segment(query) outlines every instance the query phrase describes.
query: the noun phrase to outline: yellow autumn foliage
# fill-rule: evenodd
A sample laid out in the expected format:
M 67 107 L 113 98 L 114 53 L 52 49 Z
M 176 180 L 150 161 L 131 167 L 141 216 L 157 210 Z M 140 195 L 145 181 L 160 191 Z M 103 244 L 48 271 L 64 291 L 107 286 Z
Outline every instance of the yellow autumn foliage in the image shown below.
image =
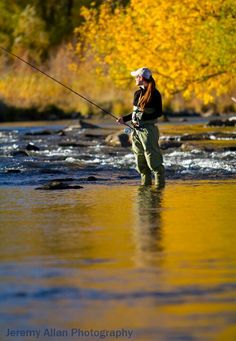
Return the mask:
M 113 1 L 106 1 L 98 8 L 83 8 L 82 13 L 86 23 L 77 30 L 78 40 L 76 51 L 79 56 L 94 56 L 99 66 L 99 70 L 102 76 L 107 75 L 119 86 L 127 87 L 130 83 L 130 71 L 142 66 L 149 67 L 152 71 L 159 87 L 165 98 L 170 99 L 177 93 L 181 92 L 186 99 L 199 98 L 205 103 L 209 103 L 216 97 L 231 91 L 235 88 L 236 62 L 236 3 L 232 0 L 173 0 L 131 0 L 127 7 L 115 6 Z
M 101 113 L 98 109 L 68 90 L 23 63 L 13 59 L 12 63 L 7 66 L 5 61 L 1 72 L 0 83 L 0 101 L 11 107 L 28 108 L 36 108 L 41 111 L 51 106 L 56 106 L 67 113 L 78 112 L 85 116 Z M 122 114 L 129 109 L 129 100 L 124 101 L 123 91 L 114 87 L 111 81 L 109 82 L 105 79 L 94 76 L 97 65 L 93 60 L 87 60 L 75 59 L 72 54 L 71 45 L 67 45 L 63 44 L 45 65 L 35 65 L 35 66 L 69 87 L 73 89 L 87 98 L 97 103 L 107 110 L 115 111 L 118 115 Z M 2 53 L 1 57 L 6 56 Z M 103 91 L 101 95 L 101 88 Z

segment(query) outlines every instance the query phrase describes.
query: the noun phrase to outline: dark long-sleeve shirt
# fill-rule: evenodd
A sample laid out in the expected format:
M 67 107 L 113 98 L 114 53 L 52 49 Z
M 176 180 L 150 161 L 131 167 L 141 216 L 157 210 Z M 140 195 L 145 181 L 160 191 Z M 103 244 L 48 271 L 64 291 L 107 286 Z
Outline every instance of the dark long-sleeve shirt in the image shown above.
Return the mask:
M 144 111 L 141 117 L 141 121 L 143 121 L 154 120 L 161 116 L 162 116 L 162 101 L 160 92 L 156 89 L 155 89 L 151 99 L 150 102 L 145 105 Z M 146 89 L 141 87 L 141 88 L 134 93 L 133 105 L 138 107 L 140 96 L 144 95 L 146 91 Z M 124 116 L 123 117 L 124 122 L 130 121 L 132 118 L 132 113 L 129 114 Z M 154 109 L 154 113 L 145 113 L 145 108 L 150 109 Z

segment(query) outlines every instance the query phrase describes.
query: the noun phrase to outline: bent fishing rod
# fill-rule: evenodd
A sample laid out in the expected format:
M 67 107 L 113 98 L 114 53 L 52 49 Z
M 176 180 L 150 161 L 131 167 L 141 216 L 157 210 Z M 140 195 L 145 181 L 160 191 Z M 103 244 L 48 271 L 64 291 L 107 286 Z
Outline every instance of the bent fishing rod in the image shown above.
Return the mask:
M 0 49 L 12 56 L 18 59 L 24 63 L 28 65 L 32 68 L 36 70 L 45 76 L 49 78 L 55 82 L 59 84 L 76 95 L 80 97 L 86 101 L 112 117 L 117 120 L 117 117 L 110 112 L 101 107 L 100 106 L 76 91 L 59 81 L 55 78 L 51 76 L 47 73 L 43 71 L 34 65 L 15 54 L 11 52 L 7 49 L 0 46 Z M 131 129 L 134 130 L 129 124 L 125 123 L 122 123 Z

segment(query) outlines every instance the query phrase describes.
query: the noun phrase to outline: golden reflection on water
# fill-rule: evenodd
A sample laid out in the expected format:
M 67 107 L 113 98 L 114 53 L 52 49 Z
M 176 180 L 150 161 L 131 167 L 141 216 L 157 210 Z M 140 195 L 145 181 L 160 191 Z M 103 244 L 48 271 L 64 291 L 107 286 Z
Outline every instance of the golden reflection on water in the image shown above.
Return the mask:
M 189 335 L 195 340 L 236 340 L 236 331 L 234 326 L 236 306 L 235 280 L 236 274 L 235 193 L 236 181 L 214 182 L 201 181 L 196 183 L 184 182 L 170 182 L 164 190 L 160 191 L 153 188 L 144 188 L 132 185 L 112 186 L 86 186 L 81 190 L 47 192 L 35 190 L 31 188 L 5 188 L 0 190 L 1 215 L 0 240 L 0 254 L 1 264 L 12 264 L 13 268 L 21 267 L 27 278 L 11 278 L 11 285 L 16 288 L 21 283 L 31 285 L 33 289 L 36 283 L 46 287 L 60 286 L 96 290 L 98 297 L 94 299 L 84 297 L 70 301 L 62 298 L 53 305 L 49 303 L 32 300 L 31 308 L 23 304 L 22 309 L 32 314 L 27 323 L 41 326 L 49 323 L 54 326 L 67 328 L 76 326 L 79 320 L 80 328 L 110 328 L 127 327 L 135 329 L 139 340 L 165 340 L 178 335 Z M 43 269 L 58 269 L 60 275 L 50 278 L 43 276 Z M 112 294 L 110 300 L 99 296 L 100 292 Z M 36 280 L 31 272 L 30 263 L 38 272 Z M 113 294 L 123 294 L 118 300 Z M 7 275 L 3 282 L 9 284 Z M 54 313 L 62 308 L 64 313 Z M 38 313 L 31 313 L 35 307 Z M 40 312 L 44 310 L 44 318 Z M 14 312 L 9 308 L 9 314 Z

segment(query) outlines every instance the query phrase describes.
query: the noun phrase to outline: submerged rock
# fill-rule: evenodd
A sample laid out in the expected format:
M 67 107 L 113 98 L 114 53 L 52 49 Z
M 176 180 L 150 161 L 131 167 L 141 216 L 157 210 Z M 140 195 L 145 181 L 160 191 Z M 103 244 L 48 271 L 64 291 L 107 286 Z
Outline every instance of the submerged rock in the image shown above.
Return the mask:
M 182 150 L 180 151 L 187 152 L 192 152 L 193 150 L 197 150 L 201 151 L 210 152 L 216 151 L 217 150 L 210 146 L 199 145 L 195 144 L 183 143 L 180 148 Z
M 181 147 L 182 143 L 178 141 L 161 141 L 160 146 L 161 149 L 164 150 L 171 148 L 177 148 Z
M 215 111 L 213 108 L 208 108 L 208 110 L 206 111 L 203 110 L 203 112 L 201 114 L 202 117 L 206 118 L 215 117 L 219 117 L 220 115 L 220 113 Z
M 80 119 L 78 122 L 78 124 L 79 124 L 81 128 L 88 129 L 96 129 L 101 128 L 100 126 L 90 123 L 87 122 Z
M 58 132 L 57 130 L 57 135 L 62 136 L 66 136 L 66 134 L 64 130 L 59 130 Z
M 187 143 L 183 143 L 180 148 L 182 150 L 180 151 L 186 152 L 190 152 L 195 149 L 196 149 L 196 145 L 191 144 Z
M 58 143 L 58 146 L 63 147 L 87 147 L 86 145 L 72 141 L 67 141 L 69 142 L 64 142 Z
M 61 170 L 48 168 L 41 168 L 40 171 L 41 174 L 67 174 Z
M 231 151 L 235 152 L 236 150 L 236 146 L 231 146 L 227 147 L 224 147 L 223 150 L 226 151 Z
M 66 131 L 71 131 L 75 129 L 96 129 L 101 128 L 100 126 L 90 123 L 89 123 L 85 121 L 80 119 L 77 124 L 69 126 L 63 130 Z
M 98 179 L 94 176 L 88 176 L 86 180 L 89 181 L 97 181 Z
M 209 134 L 211 139 L 236 139 L 236 133 L 230 133 L 218 132 L 214 132 Z
M 70 185 L 66 183 L 59 181 L 51 181 L 47 183 L 40 187 L 37 187 L 36 190 L 56 190 L 73 189 L 79 189 L 83 188 L 82 186 L 78 185 Z
M 52 180 L 52 181 L 56 182 L 54 181 L 59 182 L 63 182 L 67 181 L 70 182 L 75 180 L 72 178 L 57 178 Z
M 103 139 L 104 137 L 104 135 L 100 134 L 94 134 L 88 133 L 84 135 L 86 138 L 97 139 Z
M 105 142 L 109 145 L 114 146 L 129 147 L 131 146 L 131 142 L 130 141 L 129 136 L 122 131 L 122 132 L 114 133 L 116 134 L 111 134 L 106 137 Z
M 79 141 L 78 143 L 78 138 L 76 139 L 75 135 L 74 137 L 73 135 L 71 139 L 65 139 L 65 140 L 58 143 L 58 146 L 63 147 L 73 147 L 84 148 L 89 147 L 95 145 L 97 145 L 97 143 L 98 142 L 85 139 L 84 135 L 83 135 L 79 137 Z
M 161 141 L 179 141 L 180 139 L 180 135 L 175 135 L 171 136 L 161 136 Z
M 17 169 L 9 169 L 8 168 L 7 173 L 14 173 L 12 174 L 17 173 L 21 173 L 21 170 Z
M 215 140 L 219 140 L 236 139 L 236 133 L 224 132 L 208 132 L 206 133 L 186 134 L 181 135 L 167 136 L 162 136 L 161 139 L 163 141 L 198 141 Z M 176 147 L 178 147 L 177 144 Z
M 25 136 L 36 136 L 51 135 L 56 132 L 52 132 L 51 130 L 40 130 L 42 131 L 38 131 L 25 133 Z
M 215 119 L 217 120 L 212 120 L 207 123 L 207 126 L 235 126 L 236 124 L 236 119 L 228 119 L 224 120 L 220 119 Z
M 29 142 L 25 149 L 31 151 L 38 151 L 41 149 L 32 143 L 30 142 Z
M 181 151 L 186 152 L 190 152 L 194 150 L 196 150 L 206 152 L 211 152 L 220 153 L 228 151 L 235 151 L 236 149 L 235 141 L 227 141 L 221 140 L 223 141 L 212 140 L 214 141 L 208 141 L 198 142 L 198 141 L 190 143 L 183 143 L 181 147 L 180 146 Z
M 25 150 L 15 150 L 11 152 L 11 156 L 16 157 L 20 157 L 29 156 L 29 153 Z
M 33 131 L 25 133 L 25 136 L 40 136 L 55 135 L 64 136 L 66 135 L 64 131 L 65 130 L 58 130 L 50 129 L 52 130 L 46 129 L 45 130 Z
M 202 133 L 198 134 L 185 134 L 180 137 L 181 142 L 182 141 L 197 140 L 204 140 L 209 139 L 209 135 L 206 133 Z

